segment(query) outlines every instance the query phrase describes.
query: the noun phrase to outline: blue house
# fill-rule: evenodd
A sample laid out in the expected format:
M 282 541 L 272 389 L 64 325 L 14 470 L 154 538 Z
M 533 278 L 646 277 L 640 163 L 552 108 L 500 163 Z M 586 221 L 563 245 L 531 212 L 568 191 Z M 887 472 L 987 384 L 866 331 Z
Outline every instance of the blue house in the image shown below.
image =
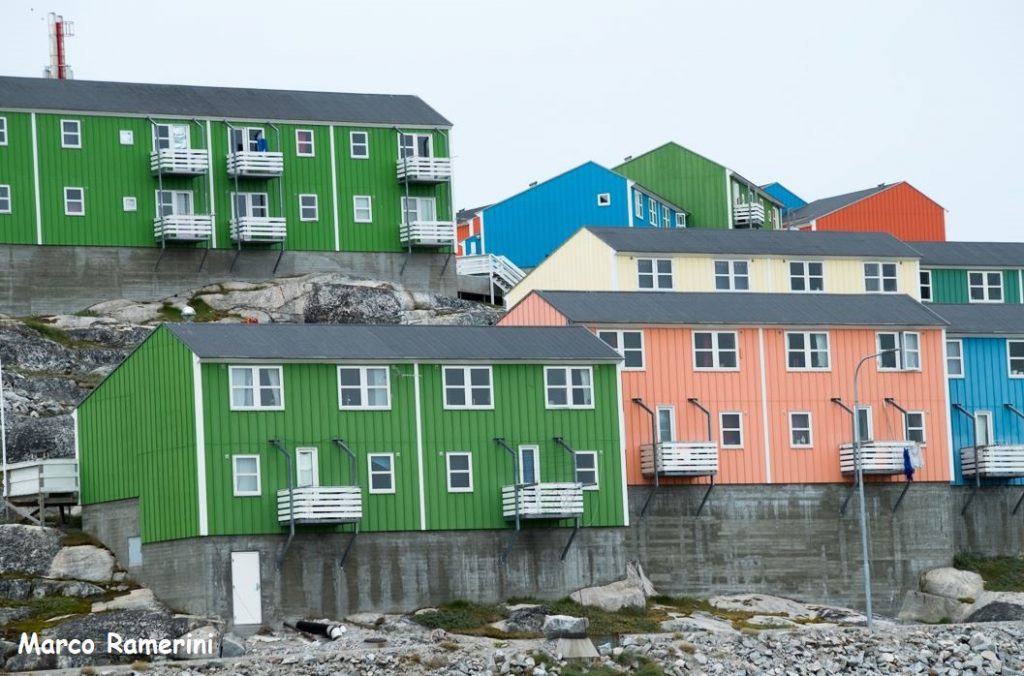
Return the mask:
M 759 187 L 764 191 L 783 204 L 782 215 L 784 216 L 789 212 L 807 205 L 806 201 L 778 182 L 773 182 Z
M 593 162 L 588 162 L 541 183 L 533 184 L 524 191 L 467 215 L 471 219 L 480 218 L 478 235 L 474 227 L 460 228 L 468 237 L 479 238 L 467 243 L 463 249 L 466 253 L 489 254 L 506 257 L 522 269 L 534 268 L 582 226 L 654 227 L 671 228 L 686 226 L 686 211 L 621 175 Z
M 951 325 L 947 328 L 946 365 L 949 385 L 954 476 L 956 483 L 974 485 L 979 478 L 981 485 L 1024 484 L 1024 306 L 999 304 L 939 305 L 933 308 Z M 980 472 L 974 472 L 976 462 Z

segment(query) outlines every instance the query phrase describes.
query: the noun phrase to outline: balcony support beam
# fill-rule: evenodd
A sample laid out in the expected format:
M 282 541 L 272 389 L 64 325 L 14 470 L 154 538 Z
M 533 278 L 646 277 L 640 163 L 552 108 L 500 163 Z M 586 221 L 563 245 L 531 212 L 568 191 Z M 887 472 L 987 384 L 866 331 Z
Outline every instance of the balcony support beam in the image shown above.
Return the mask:
M 632 402 L 647 412 L 651 419 L 652 445 L 652 449 L 654 460 L 654 486 L 647 496 L 642 506 L 639 517 L 640 521 L 643 521 L 644 517 L 654 495 L 660 487 L 660 476 L 661 470 L 657 431 L 657 420 L 656 413 L 644 403 L 643 399 L 639 397 L 633 397 Z
M 287 469 L 290 519 L 289 524 L 289 534 L 283 547 L 277 558 L 276 565 L 276 570 L 280 572 L 286 554 L 295 536 L 294 501 L 294 481 L 291 457 L 279 439 L 271 439 L 267 442 L 275 448 L 285 457 Z
M 574 521 L 574 527 L 566 544 L 561 553 L 560 560 L 563 564 L 578 532 L 580 527 L 580 519 L 577 517 Z
M 520 512 L 520 490 L 519 473 L 518 456 L 514 449 L 509 445 L 503 437 L 495 437 L 494 440 L 497 445 L 502 448 L 512 456 L 513 462 L 513 481 L 515 488 L 515 528 L 503 553 L 500 558 L 503 563 L 507 562 L 508 557 L 511 551 L 513 545 L 516 540 L 521 527 Z
M 974 443 L 973 450 L 975 473 L 975 481 L 971 492 L 961 511 L 961 516 L 965 516 L 977 493 L 980 488 L 981 474 L 978 467 L 978 446 Z M 976 425 L 975 415 L 958 403 L 953 403 L 952 408 L 966 417 L 971 421 L 972 427 Z M 975 433 L 975 439 L 977 442 L 977 437 Z

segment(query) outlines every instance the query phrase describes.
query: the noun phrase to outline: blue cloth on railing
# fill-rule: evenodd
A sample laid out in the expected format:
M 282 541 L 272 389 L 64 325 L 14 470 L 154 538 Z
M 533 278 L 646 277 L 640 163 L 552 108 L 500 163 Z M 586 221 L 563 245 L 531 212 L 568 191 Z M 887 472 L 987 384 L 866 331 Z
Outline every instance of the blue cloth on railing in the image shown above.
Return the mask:
M 909 447 L 905 447 L 903 451 L 903 457 L 904 473 L 908 481 L 912 481 L 915 471 L 914 463 L 911 456 L 911 452 Z

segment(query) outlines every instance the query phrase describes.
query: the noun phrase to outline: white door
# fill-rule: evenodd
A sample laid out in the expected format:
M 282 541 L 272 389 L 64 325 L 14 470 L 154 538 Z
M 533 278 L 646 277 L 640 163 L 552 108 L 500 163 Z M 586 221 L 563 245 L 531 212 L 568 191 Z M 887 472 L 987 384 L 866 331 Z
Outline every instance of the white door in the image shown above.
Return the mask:
M 261 592 L 260 581 L 260 552 L 231 552 L 231 564 L 233 611 L 233 624 L 244 625 L 262 624 Z
M 523 484 L 531 484 L 540 482 L 539 454 L 539 448 L 536 446 L 519 446 L 520 471 L 519 482 Z
M 975 445 L 979 447 L 987 446 L 992 444 L 992 414 L 987 411 L 979 411 L 975 413 Z

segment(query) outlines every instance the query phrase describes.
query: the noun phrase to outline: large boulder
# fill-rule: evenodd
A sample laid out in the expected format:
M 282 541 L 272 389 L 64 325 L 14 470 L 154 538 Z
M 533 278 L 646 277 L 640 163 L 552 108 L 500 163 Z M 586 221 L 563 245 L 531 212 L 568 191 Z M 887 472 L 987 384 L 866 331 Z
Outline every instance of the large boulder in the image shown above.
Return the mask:
M 962 604 L 956 599 L 912 590 L 906 593 L 898 618 L 903 621 L 927 623 L 932 624 L 952 621 L 960 617 Z
M 229 633 L 223 636 L 221 640 L 221 657 L 228 658 L 245 656 L 247 650 L 245 641 L 241 638 L 233 634 Z
M 53 529 L 27 525 L 3 524 L 0 528 L 0 575 L 11 573 L 29 575 L 45 575 L 50 569 L 51 563 L 61 549 L 59 532 Z
M 542 631 L 544 625 L 545 617 L 550 613 L 550 609 L 542 605 L 528 604 L 521 604 L 506 607 L 509 613 L 507 618 L 501 622 L 506 632 L 538 633 Z
M 645 608 L 647 598 L 656 594 L 653 586 L 646 577 L 640 564 L 636 562 L 630 562 L 627 566 L 627 572 L 626 579 L 618 581 L 605 585 L 580 589 L 570 595 L 571 599 L 582 605 L 597 607 L 609 612 L 615 612 L 626 607 Z
M 220 631 L 212 625 L 205 625 L 189 632 L 178 638 L 185 640 L 185 644 L 172 653 L 169 657 L 176 660 L 207 659 L 219 657 L 221 649 L 220 642 Z
M 550 615 L 545 617 L 542 628 L 545 637 L 550 640 L 565 638 L 582 638 L 586 637 L 586 632 L 589 625 L 589 620 L 585 618 L 562 615 Z
M 920 584 L 922 591 L 929 594 L 946 597 L 959 600 L 965 603 L 969 603 L 978 598 L 984 589 L 984 582 L 981 576 L 975 572 L 960 570 L 949 567 L 931 569 L 922 574 Z
M 130 591 L 128 594 L 116 597 L 106 602 L 97 602 L 92 605 L 92 612 L 97 613 L 113 610 L 144 609 L 152 610 L 162 608 L 161 604 L 156 600 L 152 591 L 147 588 L 141 588 Z
M 91 545 L 80 545 L 62 548 L 53 559 L 46 576 L 51 578 L 62 579 L 83 580 L 91 582 L 109 582 L 113 576 L 115 563 L 113 555 L 107 550 Z

